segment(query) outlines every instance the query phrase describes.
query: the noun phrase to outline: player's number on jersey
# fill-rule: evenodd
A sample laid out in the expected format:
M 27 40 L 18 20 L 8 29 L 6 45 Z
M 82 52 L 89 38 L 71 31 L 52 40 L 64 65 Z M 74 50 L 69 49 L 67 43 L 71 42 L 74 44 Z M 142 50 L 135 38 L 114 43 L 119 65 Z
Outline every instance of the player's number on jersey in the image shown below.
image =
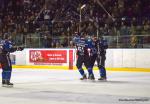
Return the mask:
M 78 47 L 78 51 L 80 52 L 84 52 L 84 48 L 82 47 Z

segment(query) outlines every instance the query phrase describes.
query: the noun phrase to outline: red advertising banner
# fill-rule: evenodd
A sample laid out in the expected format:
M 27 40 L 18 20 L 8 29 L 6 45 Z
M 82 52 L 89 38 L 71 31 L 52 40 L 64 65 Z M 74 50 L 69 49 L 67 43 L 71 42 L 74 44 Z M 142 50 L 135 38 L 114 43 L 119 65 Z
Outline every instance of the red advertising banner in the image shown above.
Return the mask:
M 73 70 L 73 50 L 69 50 L 69 70 Z
M 55 64 L 60 63 L 67 63 L 67 50 L 30 50 L 29 53 L 29 61 L 32 63 L 42 63 L 40 64 L 48 63 L 46 64 L 50 63 L 48 64 L 53 63 L 53 64 L 57 63 Z

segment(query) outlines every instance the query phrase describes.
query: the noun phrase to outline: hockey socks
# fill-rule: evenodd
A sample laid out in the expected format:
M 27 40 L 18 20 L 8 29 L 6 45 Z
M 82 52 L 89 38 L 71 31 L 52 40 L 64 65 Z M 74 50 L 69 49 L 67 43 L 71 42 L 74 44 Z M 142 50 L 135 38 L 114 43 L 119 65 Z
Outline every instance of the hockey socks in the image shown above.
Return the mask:
M 89 74 L 88 79 L 92 80 L 96 80 L 95 79 L 93 72 L 93 69 L 92 68 L 88 68 L 88 72 Z
M 81 68 L 82 69 L 78 69 L 81 75 L 83 76 L 85 74 L 83 69 Z
M 88 68 L 88 71 L 89 75 L 93 74 L 93 72 L 92 68 Z
M 10 80 L 11 76 L 11 71 L 3 71 L 2 74 L 2 79 L 5 79 Z
M 102 77 L 106 77 L 106 71 L 104 67 L 101 67 L 99 71 L 100 71 L 100 76 Z
M 11 71 L 4 71 L 3 69 L 2 74 L 2 86 L 5 87 L 12 87 L 13 85 L 13 83 L 10 83 L 11 73 Z

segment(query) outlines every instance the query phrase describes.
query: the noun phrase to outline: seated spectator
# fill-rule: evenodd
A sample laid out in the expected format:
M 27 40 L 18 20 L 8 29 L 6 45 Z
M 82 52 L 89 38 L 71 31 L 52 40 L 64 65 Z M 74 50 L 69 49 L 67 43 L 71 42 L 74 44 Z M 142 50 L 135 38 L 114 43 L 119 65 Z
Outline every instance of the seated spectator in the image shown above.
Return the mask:
M 133 34 L 132 33 L 130 41 L 131 43 L 131 47 L 133 48 L 137 48 L 137 44 L 138 42 L 137 37 Z

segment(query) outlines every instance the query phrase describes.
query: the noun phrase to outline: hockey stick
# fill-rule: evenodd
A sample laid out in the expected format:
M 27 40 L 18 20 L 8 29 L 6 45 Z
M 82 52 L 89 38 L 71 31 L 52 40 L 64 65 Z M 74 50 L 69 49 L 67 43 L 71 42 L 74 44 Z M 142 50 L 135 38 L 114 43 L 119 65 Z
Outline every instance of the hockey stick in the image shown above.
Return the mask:
M 33 23 L 35 23 L 43 11 L 44 11 L 45 7 L 44 5 L 43 7 L 38 14 L 34 20 Z
M 96 0 L 97 2 L 101 7 L 107 14 L 108 16 L 112 18 L 113 21 L 115 21 L 114 17 L 108 12 L 99 0 Z

